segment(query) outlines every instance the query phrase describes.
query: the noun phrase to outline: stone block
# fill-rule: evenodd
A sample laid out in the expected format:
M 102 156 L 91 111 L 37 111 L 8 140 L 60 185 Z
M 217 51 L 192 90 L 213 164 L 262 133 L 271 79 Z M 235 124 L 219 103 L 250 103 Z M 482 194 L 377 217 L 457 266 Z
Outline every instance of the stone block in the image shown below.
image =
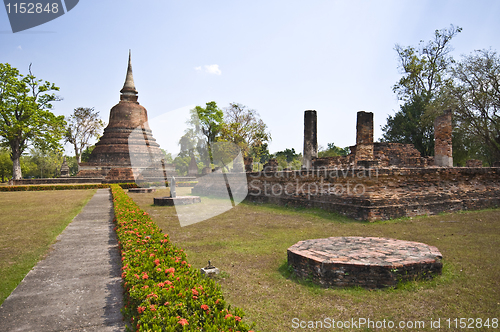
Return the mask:
M 154 198 L 154 205 L 165 206 L 185 205 L 198 203 L 202 202 L 199 196 L 182 196 L 170 197 L 164 196 L 166 197 L 158 197 Z

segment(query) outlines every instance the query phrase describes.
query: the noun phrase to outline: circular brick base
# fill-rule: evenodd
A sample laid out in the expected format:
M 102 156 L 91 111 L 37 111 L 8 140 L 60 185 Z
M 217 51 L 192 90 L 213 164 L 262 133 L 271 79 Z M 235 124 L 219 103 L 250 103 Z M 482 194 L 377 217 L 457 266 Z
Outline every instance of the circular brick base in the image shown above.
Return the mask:
M 330 237 L 330 238 L 301 241 L 288 248 L 288 264 L 293 268 L 294 272 L 298 277 L 308 279 L 325 287 L 334 286 L 340 287 L 351 286 L 360 286 L 368 288 L 380 288 L 394 286 L 400 281 L 407 280 L 432 278 L 433 274 L 440 274 L 442 269 L 441 254 L 437 248 L 422 243 L 385 238 L 371 237 Z

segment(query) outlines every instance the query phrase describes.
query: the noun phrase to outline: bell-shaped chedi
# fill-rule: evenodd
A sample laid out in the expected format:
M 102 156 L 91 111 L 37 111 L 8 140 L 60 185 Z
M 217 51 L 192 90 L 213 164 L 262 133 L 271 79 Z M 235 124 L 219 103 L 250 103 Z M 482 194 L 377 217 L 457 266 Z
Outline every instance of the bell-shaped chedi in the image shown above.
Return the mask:
M 153 137 L 152 132 L 148 125 L 147 110 L 137 102 L 138 97 L 133 78 L 130 53 L 129 54 L 128 69 L 124 85 L 121 90 L 120 101 L 110 111 L 109 123 L 86 163 L 80 163 L 78 176 L 100 178 L 107 182 L 116 182 L 142 180 L 148 180 L 157 181 L 162 179 L 164 174 L 163 155 L 159 145 Z

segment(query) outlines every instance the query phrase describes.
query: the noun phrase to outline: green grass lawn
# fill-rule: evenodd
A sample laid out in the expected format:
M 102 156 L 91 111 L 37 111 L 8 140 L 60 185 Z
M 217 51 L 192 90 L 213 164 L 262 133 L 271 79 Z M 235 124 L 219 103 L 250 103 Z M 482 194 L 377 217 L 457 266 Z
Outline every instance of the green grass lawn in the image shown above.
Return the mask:
M 430 320 L 441 319 L 441 328 L 454 331 L 455 318 L 480 318 L 484 321 L 500 318 L 500 209 L 401 219 L 372 223 L 355 221 L 320 210 L 299 209 L 243 203 L 225 213 L 205 221 L 181 228 L 172 207 L 152 206 L 153 197 L 165 196 L 168 191 L 151 194 L 129 194 L 140 207 L 150 213 L 151 218 L 170 236 L 172 241 L 188 253 L 190 263 L 199 268 L 206 266 L 209 259 L 223 272 L 219 280 L 228 302 L 244 309 L 249 320 L 257 322 L 257 330 L 265 332 L 294 331 L 293 319 L 300 321 L 323 321 L 327 318 L 344 321 L 363 318 L 375 321 L 391 320 L 397 324 L 401 321 L 412 322 L 424 321 L 425 327 L 412 330 L 431 331 Z M 289 275 L 286 263 L 286 251 L 288 247 L 301 240 L 331 236 L 379 236 L 421 242 L 438 247 L 444 258 L 443 274 L 430 281 L 409 282 L 394 289 L 370 290 L 358 288 L 340 289 L 322 289 L 310 283 L 296 280 Z M 190 188 L 178 188 L 178 196 L 189 192 Z M 377 329 L 355 328 L 351 330 L 369 331 Z M 450 330 L 446 327 L 448 317 L 452 325 Z M 309 331 L 318 331 L 331 329 L 313 328 Z
M 63 191 L 21 192 L 0 192 L 0 305 L 5 300 L 34 265 L 45 255 L 56 238 L 81 210 L 97 190 L 65 190 Z

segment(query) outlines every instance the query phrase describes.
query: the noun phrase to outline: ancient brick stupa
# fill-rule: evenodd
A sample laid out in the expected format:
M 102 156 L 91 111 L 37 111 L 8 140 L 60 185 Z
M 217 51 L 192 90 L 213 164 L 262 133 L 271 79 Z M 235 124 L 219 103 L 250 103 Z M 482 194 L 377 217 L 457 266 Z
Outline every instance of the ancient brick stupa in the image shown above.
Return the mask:
M 90 155 L 88 162 L 79 164 L 79 177 L 86 177 L 99 178 L 106 182 L 117 182 L 143 180 L 157 181 L 162 179 L 163 173 L 163 155 L 159 145 L 153 137 L 152 132 L 148 125 L 147 110 L 137 102 L 138 93 L 135 87 L 132 73 L 131 58 L 129 51 L 128 68 L 124 85 L 121 90 L 120 101 L 110 111 L 109 123 L 99 141 Z

